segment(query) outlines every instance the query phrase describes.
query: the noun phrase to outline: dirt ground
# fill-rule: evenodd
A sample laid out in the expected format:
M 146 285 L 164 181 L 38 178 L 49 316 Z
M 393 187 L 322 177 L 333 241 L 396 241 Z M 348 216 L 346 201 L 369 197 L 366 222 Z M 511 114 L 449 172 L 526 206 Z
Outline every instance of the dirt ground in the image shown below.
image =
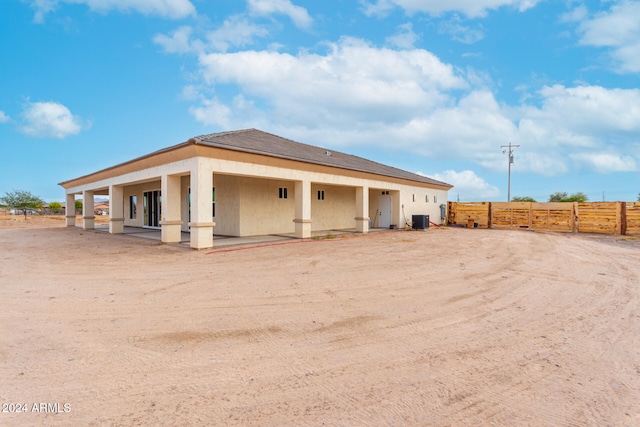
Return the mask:
M 210 253 L 136 238 L 66 228 L 62 220 L 33 218 L 28 221 L 0 220 L 0 400 L 3 404 L 0 425 L 172 425 L 545 426 L 640 426 L 640 240 L 623 236 L 598 236 L 452 228 L 423 231 L 392 231 L 355 237 L 290 243 Z

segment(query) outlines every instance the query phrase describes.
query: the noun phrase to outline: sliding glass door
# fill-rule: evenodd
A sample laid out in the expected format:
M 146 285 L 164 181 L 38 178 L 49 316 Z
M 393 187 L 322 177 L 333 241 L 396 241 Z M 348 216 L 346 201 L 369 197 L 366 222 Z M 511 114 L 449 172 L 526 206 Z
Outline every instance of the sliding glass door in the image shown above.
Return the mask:
M 154 190 L 152 191 L 144 192 L 143 200 L 144 210 L 144 227 L 158 228 L 160 227 L 161 209 L 161 190 Z

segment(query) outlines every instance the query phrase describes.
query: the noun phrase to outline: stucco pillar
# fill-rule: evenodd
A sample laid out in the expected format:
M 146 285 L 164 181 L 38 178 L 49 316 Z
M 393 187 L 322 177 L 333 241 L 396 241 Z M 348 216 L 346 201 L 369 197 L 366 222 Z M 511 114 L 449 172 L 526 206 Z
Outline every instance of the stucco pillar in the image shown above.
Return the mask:
M 87 190 L 82 192 L 83 202 L 83 229 L 94 229 L 94 218 L 95 220 L 94 211 L 94 191 Z
M 213 247 L 213 229 L 215 222 L 213 223 L 212 198 L 213 171 L 210 167 L 206 167 L 199 158 L 196 165 L 191 172 L 191 221 L 189 222 L 190 230 L 190 246 L 194 249 L 201 249 Z
M 123 233 L 124 227 L 124 189 L 122 185 L 109 185 L 109 233 L 114 234 L 119 234 Z
M 180 216 L 182 220 L 182 224 L 181 228 L 182 232 L 189 232 L 188 223 L 190 220 L 190 176 L 181 176 L 181 212 Z
M 400 229 L 404 227 L 407 220 L 405 217 L 401 218 L 401 214 L 404 215 L 402 206 L 401 201 L 401 196 L 400 191 L 391 191 L 392 203 L 392 224 L 395 224 Z M 403 218 L 406 221 L 402 221 Z
M 76 225 L 76 219 L 75 198 L 75 194 L 71 194 L 67 193 L 66 196 L 65 214 L 66 216 L 66 224 L 68 227 L 72 227 Z
M 357 232 L 362 233 L 368 233 L 369 229 L 369 187 L 357 187 L 356 190 L 356 228 Z
M 182 224 L 181 217 L 181 177 L 177 175 L 162 175 L 161 180 L 162 208 L 162 217 L 160 222 L 161 228 L 161 241 L 167 243 L 181 242 L 181 228 Z
M 296 181 L 295 184 L 295 238 L 311 238 L 311 181 Z

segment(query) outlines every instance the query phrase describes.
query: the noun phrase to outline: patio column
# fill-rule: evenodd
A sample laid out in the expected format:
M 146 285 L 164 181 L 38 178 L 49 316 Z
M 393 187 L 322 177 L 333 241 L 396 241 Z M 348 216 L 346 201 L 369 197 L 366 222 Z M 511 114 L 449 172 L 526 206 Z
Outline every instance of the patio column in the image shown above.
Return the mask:
M 109 233 L 114 234 L 119 234 L 123 233 L 124 223 L 124 191 L 122 185 L 109 185 Z
M 82 192 L 83 200 L 83 229 L 94 229 L 94 218 L 95 220 L 94 211 L 94 191 L 88 190 Z
M 295 217 L 294 221 L 295 225 L 295 238 L 311 238 L 311 181 L 295 181 Z
M 357 187 L 356 190 L 356 228 L 357 232 L 362 233 L 368 233 L 369 229 L 369 187 Z
M 75 194 L 71 194 L 67 193 L 66 196 L 66 208 L 65 206 L 66 223 L 67 227 L 72 227 L 76 225 L 76 219 L 75 198 Z
M 181 177 L 177 175 L 162 175 L 161 180 L 162 208 L 162 217 L 160 222 L 161 228 L 161 241 L 167 243 L 179 243 L 181 240 Z
M 213 228 L 216 222 L 213 222 L 212 199 L 213 169 L 203 164 L 202 159 L 198 158 L 196 164 L 192 170 L 190 182 L 191 188 L 191 220 L 189 223 L 190 229 L 190 246 L 194 249 L 201 249 L 213 247 Z

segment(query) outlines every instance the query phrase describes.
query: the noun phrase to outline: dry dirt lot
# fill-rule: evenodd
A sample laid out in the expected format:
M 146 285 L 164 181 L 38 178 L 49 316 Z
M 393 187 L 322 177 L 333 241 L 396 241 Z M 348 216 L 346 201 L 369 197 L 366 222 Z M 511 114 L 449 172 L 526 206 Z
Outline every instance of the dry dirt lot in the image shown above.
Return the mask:
M 63 221 L 0 222 L 0 399 L 3 404 L 0 425 L 177 425 L 540 426 L 640 426 L 640 240 L 626 237 L 549 234 L 518 231 L 439 229 L 377 233 L 365 236 L 285 244 L 211 253 L 134 238 L 63 227 Z

